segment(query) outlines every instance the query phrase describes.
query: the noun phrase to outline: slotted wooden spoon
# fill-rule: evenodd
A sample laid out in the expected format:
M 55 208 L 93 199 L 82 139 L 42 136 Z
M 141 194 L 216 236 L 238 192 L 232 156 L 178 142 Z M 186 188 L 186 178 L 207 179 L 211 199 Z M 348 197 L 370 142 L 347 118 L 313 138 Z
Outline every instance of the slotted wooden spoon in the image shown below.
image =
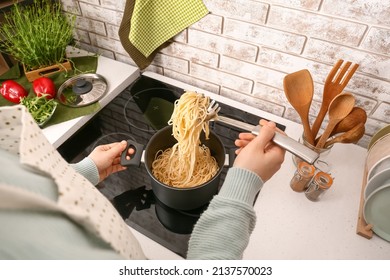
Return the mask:
M 344 65 L 343 63 L 344 61 L 340 59 L 336 63 L 328 75 L 324 84 L 323 97 L 322 103 L 317 117 L 314 122 L 311 130 L 314 138 L 316 138 L 318 132 L 321 126 L 323 120 L 327 112 L 330 103 L 336 96 L 342 92 L 357 69 L 359 65 L 355 64 L 351 66 L 352 63 L 348 61 Z
M 301 120 L 304 130 L 304 136 L 306 140 L 312 145 L 314 145 L 314 138 L 311 132 L 309 120 L 309 111 L 313 97 L 314 89 L 313 81 L 310 72 L 306 69 L 304 69 L 299 71 L 286 75 L 283 82 L 285 94 L 289 102 L 300 116 Z
M 365 133 L 365 125 L 364 123 L 360 123 L 356 125 L 356 126 L 349 130 L 337 136 L 332 139 L 327 141 L 324 146 L 326 148 L 336 143 L 357 143 Z
M 316 145 L 316 148 L 323 148 L 326 142 L 329 137 L 335 126 L 351 112 L 355 104 L 355 99 L 353 95 L 349 93 L 343 93 L 336 96 L 331 102 L 328 110 L 329 116 L 329 120 L 325 130 L 321 137 Z

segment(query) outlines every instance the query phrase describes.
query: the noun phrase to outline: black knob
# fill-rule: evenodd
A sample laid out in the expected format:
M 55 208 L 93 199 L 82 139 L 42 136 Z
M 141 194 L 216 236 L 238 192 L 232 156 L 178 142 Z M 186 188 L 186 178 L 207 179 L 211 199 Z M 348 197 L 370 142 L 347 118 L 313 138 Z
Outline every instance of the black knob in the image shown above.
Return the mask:
M 79 94 L 80 95 L 88 93 L 92 88 L 92 83 L 83 79 L 78 79 L 74 85 L 73 85 L 72 89 L 75 94 Z

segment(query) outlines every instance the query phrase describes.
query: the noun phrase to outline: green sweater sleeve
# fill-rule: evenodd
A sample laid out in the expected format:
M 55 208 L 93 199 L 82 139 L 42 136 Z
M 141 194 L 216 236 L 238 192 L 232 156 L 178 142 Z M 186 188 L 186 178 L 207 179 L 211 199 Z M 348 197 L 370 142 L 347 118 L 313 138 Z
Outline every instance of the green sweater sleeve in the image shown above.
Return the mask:
M 95 163 L 94 164 L 93 160 L 88 157 L 85 157 L 84 159 L 79 162 L 75 164 L 71 164 L 71 165 L 76 171 L 82 175 L 87 179 L 94 185 L 97 185 L 99 182 L 99 175 L 98 170 Z
M 203 213 L 195 226 L 189 242 L 189 248 L 187 254 L 187 259 L 241 259 L 243 252 L 248 244 L 250 235 L 255 225 L 256 217 L 253 207 L 254 200 L 263 185 L 261 178 L 254 173 L 247 170 L 233 167 L 229 170 L 219 194 L 214 197 L 206 211 Z

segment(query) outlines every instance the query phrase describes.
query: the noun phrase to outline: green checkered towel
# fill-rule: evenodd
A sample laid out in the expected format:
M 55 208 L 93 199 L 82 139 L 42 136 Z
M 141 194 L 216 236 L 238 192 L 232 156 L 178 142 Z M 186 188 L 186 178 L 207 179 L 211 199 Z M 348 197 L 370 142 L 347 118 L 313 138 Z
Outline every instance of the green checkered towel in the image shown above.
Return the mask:
M 131 27 L 129 35 L 129 40 L 141 53 L 147 57 L 162 44 L 186 28 L 199 20 L 209 13 L 202 0 L 136 0 L 131 22 Z

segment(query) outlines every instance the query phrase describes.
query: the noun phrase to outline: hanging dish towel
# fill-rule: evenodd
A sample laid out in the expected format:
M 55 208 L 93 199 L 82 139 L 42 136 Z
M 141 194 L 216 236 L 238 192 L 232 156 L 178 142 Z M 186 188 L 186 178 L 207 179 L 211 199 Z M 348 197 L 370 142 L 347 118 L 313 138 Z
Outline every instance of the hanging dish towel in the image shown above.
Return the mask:
M 129 41 L 146 57 L 152 54 L 154 50 L 186 28 L 199 20 L 209 13 L 202 0 L 163 0 L 136 0 L 133 13 L 131 20 L 131 27 L 129 35 Z
M 122 20 L 119 29 L 118 34 L 123 47 L 138 67 L 142 70 L 149 66 L 153 60 L 158 51 L 162 48 L 166 46 L 166 44 L 164 44 L 154 51 L 150 56 L 146 57 L 130 42 L 129 37 L 130 30 L 131 26 L 131 21 L 132 15 L 134 10 L 135 0 L 127 0 L 126 3 Z

